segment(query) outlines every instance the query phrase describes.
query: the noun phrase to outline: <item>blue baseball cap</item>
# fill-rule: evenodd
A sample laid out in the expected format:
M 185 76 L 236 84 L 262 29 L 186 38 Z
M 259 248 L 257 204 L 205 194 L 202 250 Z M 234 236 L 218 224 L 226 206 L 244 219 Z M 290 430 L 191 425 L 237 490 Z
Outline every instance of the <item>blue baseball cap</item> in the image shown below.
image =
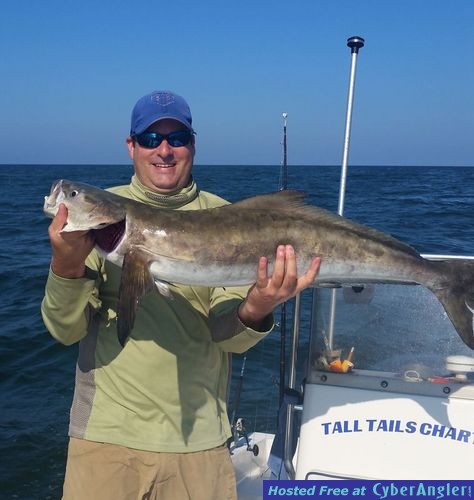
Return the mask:
M 177 120 L 186 126 L 189 130 L 193 131 L 192 126 L 192 118 L 189 106 L 184 98 L 170 91 L 165 90 L 163 91 L 155 91 L 140 98 L 135 105 L 132 111 L 130 135 L 135 135 L 143 132 L 154 123 L 165 118 Z

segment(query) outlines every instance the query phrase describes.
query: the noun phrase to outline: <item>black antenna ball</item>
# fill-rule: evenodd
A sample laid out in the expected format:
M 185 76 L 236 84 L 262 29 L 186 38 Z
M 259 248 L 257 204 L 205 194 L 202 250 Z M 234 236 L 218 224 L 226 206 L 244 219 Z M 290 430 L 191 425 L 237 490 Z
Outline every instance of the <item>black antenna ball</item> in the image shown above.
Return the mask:
M 354 36 L 347 39 L 347 46 L 351 48 L 352 53 L 358 53 L 358 50 L 364 46 L 365 42 L 365 41 L 362 37 L 358 36 Z

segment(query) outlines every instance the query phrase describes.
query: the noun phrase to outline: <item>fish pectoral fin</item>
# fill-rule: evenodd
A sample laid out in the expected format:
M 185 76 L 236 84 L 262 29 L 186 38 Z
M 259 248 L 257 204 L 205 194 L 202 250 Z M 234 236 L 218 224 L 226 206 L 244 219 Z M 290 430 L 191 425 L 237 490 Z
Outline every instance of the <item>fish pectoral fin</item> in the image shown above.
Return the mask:
M 157 289 L 160 294 L 165 297 L 169 299 L 173 299 L 169 286 L 169 283 L 167 282 L 155 279 L 154 281 Z
M 118 340 L 123 347 L 133 327 L 140 299 L 146 294 L 154 289 L 154 280 L 150 272 L 148 261 L 146 254 L 140 251 L 133 250 L 124 255 L 122 270 L 117 309 L 117 326 Z

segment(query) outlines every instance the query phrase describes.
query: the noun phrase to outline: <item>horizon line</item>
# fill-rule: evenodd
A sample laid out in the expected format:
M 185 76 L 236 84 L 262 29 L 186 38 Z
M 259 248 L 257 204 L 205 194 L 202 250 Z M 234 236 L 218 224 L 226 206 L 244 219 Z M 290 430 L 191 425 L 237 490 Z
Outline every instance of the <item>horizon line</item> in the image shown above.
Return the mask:
M 113 166 L 133 167 L 132 163 L 0 163 L 0 167 L 7 166 L 36 166 L 40 167 L 57 166 Z M 349 164 L 347 168 L 354 167 L 419 167 L 424 168 L 439 167 L 462 168 L 472 168 L 474 165 L 463 164 L 465 165 L 427 164 L 374 164 Z M 240 164 L 233 163 L 229 164 L 213 163 L 198 163 L 193 165 L 195 167 L 204 167 L 208 166 L 213 167 L 243 167 L 248 166 L 271 167 L 277 167 L 281 168 L 282 164 L 254 164 L 250 163 Z M 341 167 L 341 164 L 312 164 L 302 163 L 300 164 L 289 164 L 287 168 L 296 167 Z

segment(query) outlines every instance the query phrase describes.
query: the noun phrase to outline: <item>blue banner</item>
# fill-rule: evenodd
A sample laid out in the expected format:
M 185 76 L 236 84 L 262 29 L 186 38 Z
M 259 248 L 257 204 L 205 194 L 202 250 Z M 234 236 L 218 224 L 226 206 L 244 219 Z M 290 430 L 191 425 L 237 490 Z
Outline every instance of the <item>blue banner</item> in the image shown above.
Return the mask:
M 263 500 L 271 500 L 288 497 L 297 498 L 326 498 L 331 499 L 356 498 L 384 500 L 414 498 L 430 499 L 472 499 L 474 492 L 474 480 L 449 480 L 444 481 L 432 480 L 395 480 L 391 481 L 361 480 L 320 480 L 316 481 L 306 480 L 265 480 L 263 486 Z

